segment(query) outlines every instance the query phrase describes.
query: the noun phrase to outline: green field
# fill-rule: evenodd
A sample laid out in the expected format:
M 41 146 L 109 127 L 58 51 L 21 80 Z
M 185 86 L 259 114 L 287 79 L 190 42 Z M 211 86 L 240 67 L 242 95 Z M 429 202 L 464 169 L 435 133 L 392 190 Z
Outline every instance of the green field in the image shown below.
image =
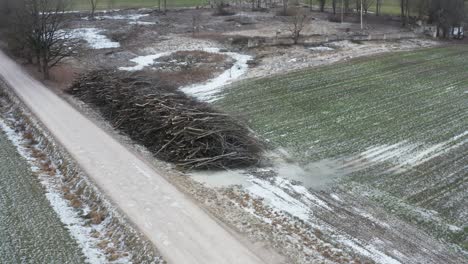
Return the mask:
M 155 7 L 159 4 L 157 0 L 98 0 L 98 9 L 115 9 L 132 8 Z M 208 0 L 167 0 L 167 5 L 169 8 L 180 7 L 190 7 L 205 4 Z M 90 8 L 89 0 L 73 0 L 70 9 L 75 10 L 89 10 Z
M 381 11 L 383 14 L 398 15 L 401 13 L 400 8 L 400 0 L 384 0 L 382 3 L 382 7 Z M 369 7 L 369 12 L 375 12 L 376 8 L 375 4 L 375 0 L 374 2 L 370 8 Z M 354 1 L 350 1 L 350 8 L 356 9 L 356 5 Z M 332 1 L 328 0 L 326 6 L 331 9 L 332 7 Z M 337 10 L 340 11 L 341 9 L 341 1 L 337 1 Z M 317 7 L 318 9 L 318 0 L 315 0 L 311 3 Z
M 252 129 L 269 142 L 273 148 L 284 148 L 294 159 L 304 164 L 324 160 L 337 160 L 344 163 L 343 168 L 350 171 L 344 186 L 353 186 L 354 191 L 365 190 L 369 197 L 394 213 L 416 224 L 423 226 L 436 235 L 463 246 L 468 230 L 448 230 L 451 224 L 462 227 L 467 225 L 466 208 L 468 181 L 468 63 L 468 46 L 455 46 L 428 49 L 412 52 L 401 52 L 374 57 L 357 59 L 324 67 L 303 70 L 269 78 L 244 81 L 225 90 L 224 98 L 217 103 L 220 108 L 245 118 Z M 432 215 L 431 211 L 420 211 L 433 209 L 437 214 Z

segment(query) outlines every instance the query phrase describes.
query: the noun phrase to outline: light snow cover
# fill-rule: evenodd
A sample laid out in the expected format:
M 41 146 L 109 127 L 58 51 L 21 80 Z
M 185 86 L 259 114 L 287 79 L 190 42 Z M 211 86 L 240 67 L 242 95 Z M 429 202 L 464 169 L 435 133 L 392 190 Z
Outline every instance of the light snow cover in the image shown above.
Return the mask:
M 247 63 L 252 57 L 250 56 L 232 52 L 220 52 L 220 50 L 216 48 L 207 48 L 203 49 L 199 49 L 207 52 L 223 54 L 229 56 L 235 60 L 234 66 L 222 73 L 218 76 L 206 82 L 200 84 L 196 84 L 180 88 L 185 93 L 202 101 L 213 102 L 220 98 L 216 96 L 218 95 L 222 87 L 232 82 L 247 72 L 248 67 Z M 130 71 L 136 71 L 141 70 L 156 63 L 155 60 L 161 57 L 167 56 L 178 51 L 174 51 L 170 52 L 165 52 L 151 55 L 141 56 L 129 60 L 137 65 L 129 67 L 120 67 L 119 70 Z M 186 49 L 184 50 L 177 50 L 180 51 L 189 51 L 193 49 Z
M 310 209 L 302 203 L 287 193 L 279 187 L 270 183 L 270 182 L 254 178 L 252 181 L 254 184 L 246 189 L 248 192 L 258 197 L 265 199 L 268 205 L 272 206 L 274 209 L 283 211 L 289 213 L 289 214 L 302 220 L 308 221 L 309 217 L 312 213 Z
M 105 254 L 96 245 L 99 241 L 91 236 L 91 232 L 95 230 L 99 232 L 105 232 L 104 227 L 104 222 L 98 225 L 89 226 L 85 224 L 84 220 L 79 216 L 78 211 L 69 205 L 68 201 L 65 200 L 62 195 L 55 187 L 50 176 L 39 174 L 40 181 L 46 190 L 46 196 L 51 206 L 82 250 L 83 253 L 86 258 L 86 262 L 92 264 L 98 264 L 107 262 Z M 0 130 L 4 131 L 8 138 L 16 147 L 18 151 L 29 163 L 33 172 L 39 172 L 35 159 L 24 145 L 25 145 L 23 139 L 0 118 Z M 129 263 L 129 257 L 118 260 L 116 263 Z M 60 172 L 57 170 L 58 177 L 60 177 Z M 89 208 L 85 208 L 84 211 L 89 210 Z
M 412 143 L 405 141 L 390 145 L 386 144 L 372 147 L 361 153 L 355 158 L 348 163 L 348 165 L 356 165 L 352 168 L 355 170 L 363 169 L 370 166 L 385 162 L 390 162 L 394 164 L 392 170 L 396 170 L 400 171 L 416 167 L 417 166 L 464 144 L 468 143 L 468 131 L 467 131 L 455 136 L 448 140 L 437 144 L 428 145 L 421 143 Z
M 130 61 L 136 64 L 135 66 L 125 67 L 119 67 L 119 70 L 128 71 L 135 71 L 142 70 L 146 67 L 154 64 L 156 59 L 160 58 L 161 57 L 167 56 L 171 54 L 171 52 L 162 52 L 164 53 L 160 53 L 153 55 L 141 56 L 131 59 Z
M 78 29 L 73 29 L 68 32 L 69 33 L 71 38 L 84 39 L 92 49 L 99 49 L 116 48 L 120 47 L 120 43 L 118 42 L 114 42 L 108 38 L 104 35 L 100 34 L 105 31 L 104 30 L 95 28 L 76 28 Z
M 315 46 L 317 47 L 312 47 L 308 48 L 309 50 L 316 51 L 333 51 L 334 49 L 330 47 L 322 46 Z
M 359 253 L 370 258 L 378 263 L 387 264 L 401 264 L 401 262 L 383 253 L 370 244 L 367 245 L 361 244 L 355 239 L 343 237 L 342 237 L 338 240 L 342 243 L 350 247 Z
M 223 54 L 227 55 L 234 59 L 235 61 L 234 65 L 229 69 L 224 72 L 218 76 L 204 83 L 200 84 L 191 85 L 186 87 L 180 88 L 183 92 L 196 98 L 202 101 L 213 102 L 220 99 L 218 95 L 220 92 L 222 87 L 233 82 L 247 72 L 248 68 L 247 62 L 253 58 L 249 55 L 247 55 L 231 52 L 220 52 L 219 49 L 205 49 L 204 51 Z
M 138 21 L 130 21 L 129 24 L 136 25 L 155 25 L 158 23 L 154 22 Z
M 108 19 L 113 20 L 133 20 L 135 21 L 140 19 L 140 18 L 149 16 L 149 14 L 130 14 L 128 15 L 109 15 L 95 16 L 95 19 L 100 20 Z
M 142 18 L 150 15 L 148 14 L 129 14 L 127 15 L 105 15 L 95 16 L 94 19 L 99 20 L 107 20 L 105 19 L 112 20 L 130 20 L 129 24 L 140 25 L 155 25 L 156 23 L 157 22 L 153 22 L 137 21 Z M 88 20 L 91 18 L 87 17 L 83 17 L 82 19 L 84 20 Z

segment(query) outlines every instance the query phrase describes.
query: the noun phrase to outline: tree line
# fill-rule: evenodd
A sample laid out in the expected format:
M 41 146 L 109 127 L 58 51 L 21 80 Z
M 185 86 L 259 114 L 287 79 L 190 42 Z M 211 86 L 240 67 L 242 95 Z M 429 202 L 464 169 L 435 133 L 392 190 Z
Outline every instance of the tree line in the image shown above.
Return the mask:
M 398 0 L 402 25 L 405 26 L 411 23 L 413 19 L 422 20 L 437 26 L 437 35 L 441 37 L 448 37 L 451 28 L 462 26 L 466 19 L 465 4 L 465 0 Z M 282 13 L 286 15 L 289 7 L 307 4 L 312 11 L 313 6 L 318 6 L 320 12 L 325 12 L 327 7 L 331 6 L 331 12 L 335 15 L 342 12 L 346 14 L 353 13 L 358 13 L 362 12 L 367 15 L 371 9 L 375 10 L 375 15 L 378 16 L 382 15 L 382 9 L 385 3 L 391 0 L 305 0 L 301 1 L 297 0 L 211 0 L 210 3 L 217 5 L 238 4 L 236 5 L 250 4 L 253 10 L 264 8 L 272 8 L 278 6 L 282 7 Z
M 9 51 L 18 57 L 24 58 L 30 63 L 35 63 L 45 79 L 50 79 L 50 69 L 55 66 L 65 58 L 71 56 L 75 50 L 76 46 L 74 42 L 70 40 L 68 33 L 64 30 L 66 21 L 64 16 L 69 3 L 67 0 L 0 0 L 0 25 L 2 29 L 2 39 L 6 40 Z

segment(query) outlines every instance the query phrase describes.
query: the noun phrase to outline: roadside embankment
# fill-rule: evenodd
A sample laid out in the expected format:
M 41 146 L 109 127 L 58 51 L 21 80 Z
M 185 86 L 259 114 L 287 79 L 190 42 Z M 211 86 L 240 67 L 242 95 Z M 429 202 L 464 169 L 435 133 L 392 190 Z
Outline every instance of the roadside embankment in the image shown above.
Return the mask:
M 28 162 L 38 176 L 50 204 L 82 251 L 88 263 L 101 263 L 109 261 L 116 263 L 164 263 L 154 247 L 102 193 L 74 160 L 67 150 L 61 146 L 42 123 L 31 113 L 23 103 L 4 82 L 0 79 L 0 115 L 1 127 L 7 134 L 10 140 L 14 142 L 20 153 Z

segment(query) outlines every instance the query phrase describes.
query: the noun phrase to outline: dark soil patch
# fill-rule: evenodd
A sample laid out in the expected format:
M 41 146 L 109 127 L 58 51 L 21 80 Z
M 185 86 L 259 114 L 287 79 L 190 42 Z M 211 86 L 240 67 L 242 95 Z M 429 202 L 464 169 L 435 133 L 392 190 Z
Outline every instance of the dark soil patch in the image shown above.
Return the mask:
M 162 57 L 156 60 L 151 70 L 156 72 L 158 79 L 163 80 L 165 86 L 172 86 L 179 87 L 197 83 L 201 83 L 213 78 L 225 71 L 233 66 L 234 60 L 228 56 L 221 54 L 205 52 L 206 51 L 178 51 L 168 56 Z

